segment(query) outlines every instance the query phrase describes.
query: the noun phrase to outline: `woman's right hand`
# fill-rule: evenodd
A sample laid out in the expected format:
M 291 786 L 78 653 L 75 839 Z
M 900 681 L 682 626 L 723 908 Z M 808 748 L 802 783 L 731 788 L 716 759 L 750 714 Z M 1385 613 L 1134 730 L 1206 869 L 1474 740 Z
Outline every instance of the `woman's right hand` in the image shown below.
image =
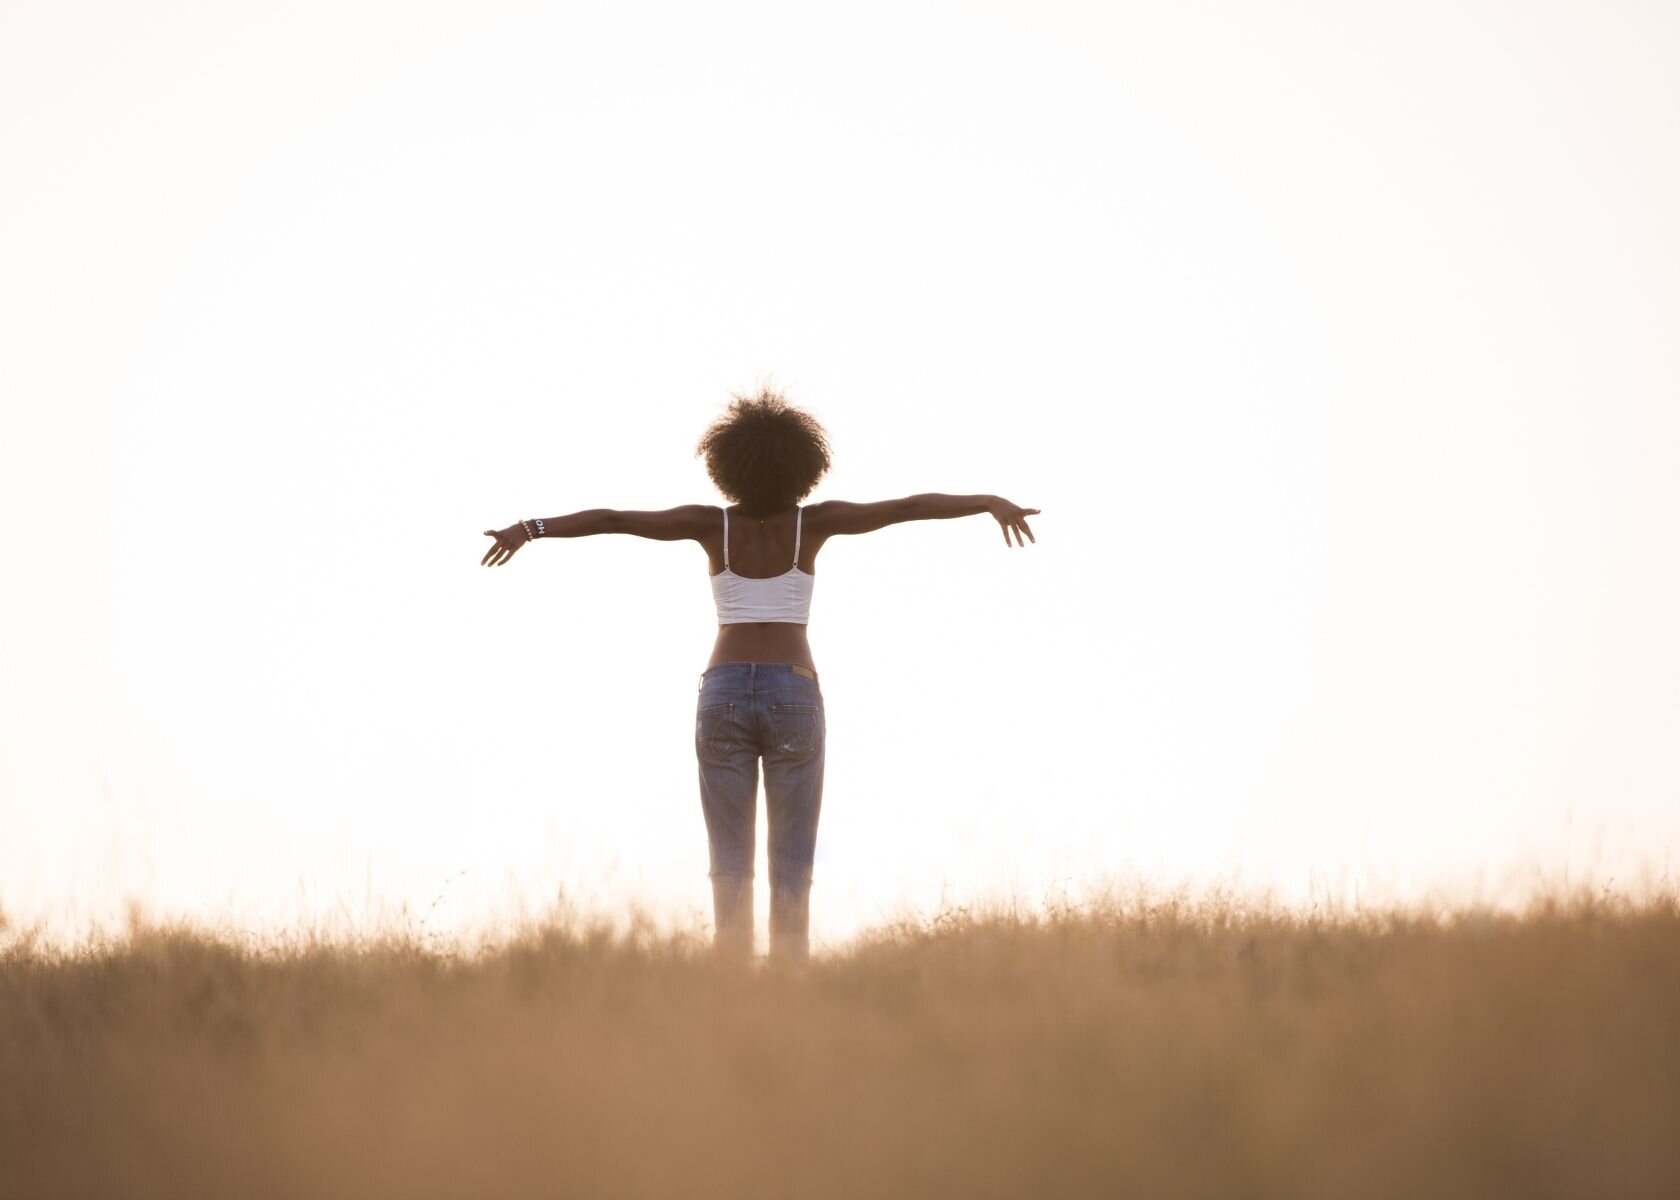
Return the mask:
M 1028 515 L 1038 515 L 1041 510 L 1023 508 L 999 497 L 993 497 L 988 507 L 988 511 L 998 522 L 1002 529 L 1006 546 L 1025 545 L 1021 538 L 1024 531 L 1027 540 L 1037 542 L 1025 519 Z M 1015 541 L 1011 543 L 1010 536 L 1013 531 Z
M 495 539 L 495 543 L 488 550 L 481 561 L 482 566 L 498 566 L 507 562 L 519 548 L 529 540 L 522 524 L 516 523 L 503 530 L 485 530 L 484 534 Z

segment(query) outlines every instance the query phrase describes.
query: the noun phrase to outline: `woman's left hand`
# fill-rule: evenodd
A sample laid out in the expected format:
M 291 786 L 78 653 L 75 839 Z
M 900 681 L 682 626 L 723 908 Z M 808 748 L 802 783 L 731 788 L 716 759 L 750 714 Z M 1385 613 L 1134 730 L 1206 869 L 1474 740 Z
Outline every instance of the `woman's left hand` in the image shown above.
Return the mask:
M 1006 546 L 1025 545 L 1022 536 L 1024 531 L 1027 540 L 1036 543 L 1035 538 L 1026 520 L 1027 516 L 1039 514 L 1040 510 L 1018 506 L 1000 497 L 992 497 L 987 510 L 1001 525 Z M 1012 532 L 1014 536 L 1014 543 L 1010 541 Z
M 523 525 L 517 523 L 503 530 L 485 530 L 484 534 L 495 539 L 495 543 L 485 554 L 480 563 L 485 566 L 498 566 L 507 562 L 513 555 L 528 539 Z

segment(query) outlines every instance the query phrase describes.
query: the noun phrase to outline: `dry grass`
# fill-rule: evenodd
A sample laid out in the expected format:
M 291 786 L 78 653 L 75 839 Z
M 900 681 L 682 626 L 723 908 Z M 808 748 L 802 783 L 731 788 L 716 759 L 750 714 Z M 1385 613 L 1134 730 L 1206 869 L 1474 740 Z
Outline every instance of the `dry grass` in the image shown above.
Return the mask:
M 438 955 L 410 941 L 252 949 L 188 931 L 139 928 L 121 943 L 62 956 L 16 943 L 0 954 L 0 1193 L 7 1196 L 426 1197 L 1616 1196 L 1680 1196 L 1680 908 L 1671 898 L 1626 905 L 1587 901 L 1543 906 L 1523 917 L 1394 915 L 1316 920 L 1227 902 L 1126 902 L 1040 919 L 956 917 L 881 934 L 799 972 L 727 969 L 689 941 L 548 927 L 466 957 Z

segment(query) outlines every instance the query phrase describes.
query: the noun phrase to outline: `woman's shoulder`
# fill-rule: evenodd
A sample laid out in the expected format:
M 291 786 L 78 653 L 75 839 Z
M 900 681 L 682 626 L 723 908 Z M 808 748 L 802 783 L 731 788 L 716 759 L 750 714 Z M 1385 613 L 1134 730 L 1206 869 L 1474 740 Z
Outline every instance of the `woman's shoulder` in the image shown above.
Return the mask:
M 801 512 L 806 528 L 820 527 L 832 522 L 836 515 L 856 506 L 848 502 L 837 500 L 826 500 L 802 506 Z
M 841 535 L 868 532 L 903 519 L 901 510 L 904 501 L 894 500 L 861 503 L 838 500 L 828 500 L 805 507 L 805 528 L 817 536 Z

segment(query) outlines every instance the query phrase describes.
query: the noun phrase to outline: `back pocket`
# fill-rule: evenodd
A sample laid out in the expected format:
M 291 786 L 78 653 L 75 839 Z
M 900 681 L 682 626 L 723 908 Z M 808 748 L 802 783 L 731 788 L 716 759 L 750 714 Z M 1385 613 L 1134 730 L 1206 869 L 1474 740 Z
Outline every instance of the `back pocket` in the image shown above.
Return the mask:
M 822 748 L 824 732 L 823 716 L 819 706 L 799 703 L 780 703 L 771 705 L 771 732 L 773 747 L 780 755 L 797 759 L 810 758 Z
M 707 761 L 720 761 L 735 743 L 732 702 L 699 709 L 696 717 L 695 748 L 698 758 Z

